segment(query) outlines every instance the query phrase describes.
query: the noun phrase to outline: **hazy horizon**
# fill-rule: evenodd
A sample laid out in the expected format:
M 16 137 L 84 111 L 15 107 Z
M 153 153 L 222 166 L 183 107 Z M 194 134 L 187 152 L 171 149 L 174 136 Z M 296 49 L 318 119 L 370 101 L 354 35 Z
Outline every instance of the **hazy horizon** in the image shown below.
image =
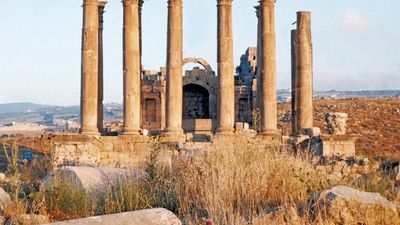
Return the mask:
M 279 89 L 290 88 L 290 30 L 294 28 L 292 24 L 296 19 L 296 11 L 308 10 L 312 12 L 312 23 L 314 54 L 314 86 L 316 90 L 400 90 L 400 27 L 396 22 L 400 21 L 400 15 L 396 12 L 400 7 L 400 1 L 396 0 L 375 1 L 371 0 L 329 0 L 323 1 L 301 0 L 295 2 L 277 1 L 276 8 L 277 54 L 277 84 Z M 37 1 L 21 0 L 0 2 L 0 41 L 0 80 L 3 85 L 0 89 L 0 103 L 27 102 L 55 105 L 78 105 L 80 100 L 80 63 L 82 16 L 81 0 L 60 0 L 56 1 L 46 0 Z M 216 71 L 216 46 L 217 14 L 215 1 L 184 0 L 184 57 L 201 57 L 206 59 Z M 105 102 L 122 102 L 122 2 L 110 0 L 106 8 L 104 30 L 104 44 Z M 145 70 L 157 70 L 165 64 L 166 50 L 167 1 L 146 1 L 143 10 L 143 64 Z M 234 66 L 238 65 L 241 56 L 249 46 L 256 46 L 257 20 L 253 6 L 257 5 L 257 0 L 234 0 Z M 192 64 L 184 66 L 187 70 Z

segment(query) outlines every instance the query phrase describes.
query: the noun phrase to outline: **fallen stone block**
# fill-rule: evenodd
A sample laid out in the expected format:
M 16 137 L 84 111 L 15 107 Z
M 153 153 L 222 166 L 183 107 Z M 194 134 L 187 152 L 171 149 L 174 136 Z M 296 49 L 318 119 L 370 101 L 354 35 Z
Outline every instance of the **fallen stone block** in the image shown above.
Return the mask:
M 304 128 L 301 130 L 301 134 L 304 135 L 306 135 L 310 137 L 319 136 L 321 135 L 321 131 L 319 127 L 313 127 L 311 128 Z
M 117 187 L 123 182 L 141 179 L 147 177 L 147 173 L 141 170 L 137 169 L 120 169 L 114 168 L 92 167 L 81 167 L 65 166 L 56 169 L 48 174 L 44 179 L 42 185 L 42 189 L 46 190 L 50 190 L 53 185 L 58 182 L 62 182 L 67 183 L 76 188 L 85 190 L 89 194 L 94 194 L 98 195 L 107 193 L 111 187 Z
M 314 194 L 311 199 L 311 203 L 314 214 L 316 218 L 318 217 L 328 224 L 399 224 L 400 221 L 397 214 L 396 206 L 378 193 L 365 192 L 346 186 L 336 186 L 329 190 Z
M 157 208 L 153 209 L 143 210 L 108 215 L 91 217 L 87 218 L 56 222 L 46 225 L 109 225 L 145 225 L 181 225 L 181 221 L 171 212 L 165 209 L 161 208 Z
M 149 130 L 145 129 L 142 129 L 142 135 L 144 136 L 148 136 L 149 134 Z
M 244 129 L 244 123 L 242 122 L 236 122 L 235 125 L 236 131 L 243 131 Z

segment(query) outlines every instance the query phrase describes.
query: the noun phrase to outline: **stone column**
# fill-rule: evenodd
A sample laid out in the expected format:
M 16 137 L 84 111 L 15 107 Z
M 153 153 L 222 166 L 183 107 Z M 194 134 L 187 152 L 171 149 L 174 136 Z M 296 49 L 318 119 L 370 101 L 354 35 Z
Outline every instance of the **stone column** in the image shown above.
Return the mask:
M 297 31 L 298 30 L 294 29 L 291 32 L 291 95 L 292 101 L 291 99 L 292 107 L 292 134 L 295 135 L 299 134 L 298 119 L 298 108 L 297 110 L 298 102 L 298 88 L 297 90 L 298 83 L 297 85 L 298 80 L 297 78 L 298 74 L 297 70 L 298 56 Z
M 270 140 L 274 140 L 278 137 L 277 122 L 277 108 L 276 85 L 276 45 L 275 22 L 275 0 L 260 0 L 261 20 L 261 40 L 262 52 L 261 57 L 262 61 L 261 66 L 261 83 L 262 87 L 261 90 L 262 94 L 261 115 L 261 125 L 262 127 L 261 132 L 262 136 L 267 138 Z
M 102 132 L 103 128 L 104 112 L 103 105 L 104 95 L 104 91 L 103 60 L 103 25 L 104 21 L 103 17 L 105 6 L 107 3 L 107 1 L 101 1 L 100 0 L 98 9 L 99 11 L 99 34 L 98 41 L 99 45 L 98 46 L 99 52 L 98 65 L 99 63 L 98 72 L 98 122 L 97 124 L 99 132 Z
M 168 20 L 167 43 L 167 54 L 166 77 L 167 81 L 166 94 L 166 129 L 162 136 L 168 136 L 177 140 L 183 137 L 182 120 L 182 105 L 183 89 L 182 85 L 183 81 L 183 33 L 182 22 L 183 0 L 168 0 Z
M 123 72 L 124 92 L 123 96 L 124 102 L 124 120 L 123 135 L 140 135 L 141 113 L 141 82 L 140 55 L 139 32 L 139 0 L 123 0 L 124 15 L 123 16 Z
M 98 4 L 99 6 L 98 0 L 83 0 L 83 18 L 82 41 L 82 51 L 81 74 L 81 127 L 80 132 L 83 134 L 98 135 L 99 131 L 97 126 L 98 118 L 98 68 L 99 64 L 98 57 L 99 50 L 98 49 L 99 17 Z
M 218 16 L 218 23 L 217 27 L 218 39 L 218 53 L 217 57 L 218 63 L 218 81 L 219 91 L 218 124 L 217 133 L 222 135 L 229 134 L 233 134 L 234 130 L 233 126 L 235 117 L 235 112 L 234 103 L 235 99 L 234 86 L 233 61 L 233 40 L 232 35 L 233 31 L 232 20 L 232 4 L 233 0 L 217 0 Z
M 298 101 L 299 121 L 298 121 L 300 129 L 313 127 L 313 82 L 312 59 L 312 49 L 311 26 L 311 12 L 297 12 L 297 24 L 298 46 L 298 63 L 297 67 L 298 75 L 297 74 L 298 82 L 298 95 L 297 97 Z
M 144 0 L 139 0 L 139 37 L 140 53 L 140 59 L 141 71 L 143 70 L 142 61 L 142 9 L 144 2 Z
M 261 26 L 260 7 L 258 6 L 255 7 L 256 11 L 256 14 L 258 22 L 257 31 L 257 69 L 256 73 L 257 85 L 256 107 L 256 108 L 260 109 L 261 107 L 261 88 L 262 86 L 260 80 L 262 67 L 261 69 L 261 62 L 262 62 L 261 58 L 262 54 L 261 55 L 262 50 L 261 41 Z

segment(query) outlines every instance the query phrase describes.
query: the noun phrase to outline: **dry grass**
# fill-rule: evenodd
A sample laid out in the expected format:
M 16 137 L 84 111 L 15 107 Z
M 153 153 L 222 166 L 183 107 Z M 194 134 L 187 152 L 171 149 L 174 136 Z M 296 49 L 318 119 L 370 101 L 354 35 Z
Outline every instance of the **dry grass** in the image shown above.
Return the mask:
M 160 145 L 155 143 L 147 165 L 148 178 L 142 180 L 130 179 L 124 180 L 117 185 L 109 185 L 107 194 L 100 196 L 90 195 L 83 190 L 61 182 L 55 182 L 53 187 L 48 191 L 44 192 L 32 185 L 20 189 L 18 196 L 19 204 L 15 206 L 14 211 L 10 210 L 6 217 L 16 217 L 20 214 L 27 213 L 47 214 L 52 220 L 61 220 L 150 208 L 163 207 L 172 211 L 189 224 L 196 225 L 205 225 L 205 218 L 213 220 L 213 225 L 278 224 L 332 224 L 333 216 L 323 214 L 315 216 L 308 202 L 311 193 L 328 189 L 335 185 L 346 184 L 363 190 L 380 192 L 391 200 L 399 201 L 395 193 L 395 182 L 389 179 L 378 172 L 366 172 L 361 176 L 350 175 L 336 182 L 327 181 L 326 174 L 317 171 L 307 155 L 294 155 L 290 149 L 285 146 L 262 147 L 255 142 L 251 142 L 239 139 L 228 145 L 216 145 L 214 151 L 198 156 L 189 156 L 183 153 L 174 162 L 172 168 L 161 167 L 158 162 L 158 155 L 161 150 Z M 20 178 L 29 177 L 28 173 L 35 172 L 26 168 L 20 171 Z M 390 224 L 380 216 L 372 216 L 382 224 Z M 274 213 L 266 214 L 267 210 Z

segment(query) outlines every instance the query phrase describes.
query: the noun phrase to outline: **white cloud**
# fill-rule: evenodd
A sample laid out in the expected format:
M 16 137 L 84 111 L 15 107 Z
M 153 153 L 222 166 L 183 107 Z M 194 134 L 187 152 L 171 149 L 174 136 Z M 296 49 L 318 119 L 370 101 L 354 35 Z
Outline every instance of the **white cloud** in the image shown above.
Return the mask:
M 353 29 L 361 30 L 365 30 L 368 26 L 368 22 L 365 16 L 363 15 L 359 12 L 349 9 L 347 9 L 342 15 L 341 17 L 342 23 L 345 27 Z

